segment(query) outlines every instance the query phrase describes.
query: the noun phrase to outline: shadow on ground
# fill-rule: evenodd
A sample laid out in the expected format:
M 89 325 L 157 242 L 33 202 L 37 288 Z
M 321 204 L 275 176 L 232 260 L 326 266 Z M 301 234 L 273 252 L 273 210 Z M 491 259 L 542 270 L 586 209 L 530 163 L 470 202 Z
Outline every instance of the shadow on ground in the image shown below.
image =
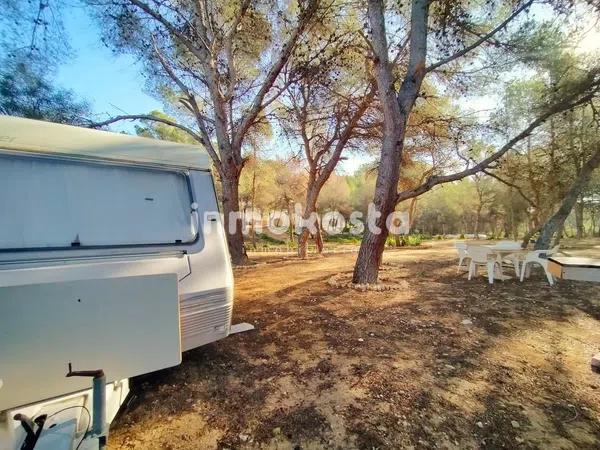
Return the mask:
M 539 449 L 600 448 L 600 377 L 589 370 L 590 356 L 600 348 L 600 285 L 564 281 L 550 288 L 539 273 L 524 284 L 511 280 L 489 286 L 483 278 L 467 282 L 465 274 L 457 274 L 451 248 L 438 247 L 430 250 L 390 252 L 385 254 L 385 276 L 389 282 L 408 280 L 410 288 L 402 291 L 364 292 L 329 287 L 325 281 L 332 275 L 351 271 L 353 255 L 332 256 L 306 262 L 273 264 L 236 273 L 235 322 L 251 321 L 258 329 L 185 353 L 182 365 L 133 380 L 133 399 L 112 426 L 111 448 L 154 448 L 177 449 L 218 448 L 333 448 L 346 449 L 425 448 Z

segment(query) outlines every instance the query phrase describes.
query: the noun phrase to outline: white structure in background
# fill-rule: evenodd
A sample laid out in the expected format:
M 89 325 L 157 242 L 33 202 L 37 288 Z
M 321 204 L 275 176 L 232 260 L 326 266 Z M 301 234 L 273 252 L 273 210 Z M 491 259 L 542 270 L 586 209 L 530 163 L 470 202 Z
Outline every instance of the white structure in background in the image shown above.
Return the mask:
M 128 393 L 127 378 L 179 364 L 182 352 L 225 337 L 230 333 L 233 296 L 233 277 L 207 155 L 198 147 L 23 119 L 0 116 L 0 449 L 20 449 L 26 437 L 25 427 L 12 418 L 19 413 L 34 419 L 46 414 L 46 421 L 36 441 L 35 449 L 99 448 L 85 434 L 92 420 L 91 378 L 66 378 L 69 362 L 75 370 L 103 369 L 106 376 L 106 416 L 109 424 Z

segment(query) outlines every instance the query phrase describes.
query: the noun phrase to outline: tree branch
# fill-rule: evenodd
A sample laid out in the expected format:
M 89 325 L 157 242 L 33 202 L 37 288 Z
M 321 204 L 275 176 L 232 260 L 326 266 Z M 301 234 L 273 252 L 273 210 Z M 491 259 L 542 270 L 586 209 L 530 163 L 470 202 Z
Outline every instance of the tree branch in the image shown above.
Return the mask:
M 517 190 L 521 197 L 529 203 L 532 207 L 537 208 L 537 204 L 532 201 L 529 197 L 527 197 L 519 186 L 506 180 L 491 172 L 485 169 L 481 169 L 483 173 L 495 179 L 504 184 Z
M 436 70 L 437 68 L 463 56 L 478 47 L 491 38 L 505 27 L 517 16 L 524 10 L 531 6 L 534 0 L 529 0 L 514 11 L 511 15 L 492 30 L 478 39 L 472 44 L 448 57 L 430 65 L 425 69 L 426 73 Z
M 564 100 L 555 104 L 550 107 L 521 132 L 510 140 L 496 152 L 472 167 L 453 174 L 442 176 L 432 176 L 428 178 L 426 182 L 413 189 L 406 190 L 398 194 L 396 198 L 396 203 L 421 195 L 430 190 L 437 185 L 459 180 L 468 176 L 473 175 L 486 169 L 494 162 L 498 160 L 519 142 L 528 136 L 548 119 L 555 114 L 563 112 L 590 101 L 596 96 L 596 91 L 594 88 L 593 92 L 587 94 L 580 98 L 578 93 L 572 94 L 568 100 Z
M 288 40 L 284 43 L 275 63 L 268 72 L 261 86 L 255 96 L 250 107 L 244 116 L 234 135 L 234 148 L 240 148 L 244 137 L 247 131 L 252 125 L 260 112 L 264 107 L 263 101 L 268 92 L 270 91 L 281 71 L 287 62 L 298 40 L 304 31 L 317 9 L 318 0 L 310 0 L 306 10 L 300 17 L 298 26 L 294 30 Z
M 138 0 L 129 0 L 129 2 L 136 6 L 144 12 L 152 17 L 160 23 L 171 33 L 179 39 L 194 55 L 202 60 L 204 59 L 204 56 L 200 50 L 195 46 L 191 42 L 188 38 L 175 27 L 161 14 L 155 11 L 147 4 Z M 205 49 L 206 53 L 209 49 Z

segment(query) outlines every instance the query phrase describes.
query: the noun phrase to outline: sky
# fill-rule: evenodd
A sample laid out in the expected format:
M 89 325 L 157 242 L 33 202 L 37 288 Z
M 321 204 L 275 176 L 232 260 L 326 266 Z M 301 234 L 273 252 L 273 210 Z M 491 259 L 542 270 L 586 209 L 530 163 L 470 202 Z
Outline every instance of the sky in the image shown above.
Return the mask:
M 87 100 L 91 105 L 99 120 L 122 114 L 147 113 L 156 109 L 162 109 L 162 103 L 144 92 L 144 80 L 140 66 L 133 57 L 125 55 L 116 55 L 101 43 L 100 30 L 95 20 L 88 15 L 82 7 L 70 7 L 63 17 L 64 25 L 74 51 L 74 57 L 59 68 L 56 83 L 65 88 L 72 89 L 78 96 Z M 130 125 L 119 127 L 126 130 L 133 129 Z
M 115 115 L 143 113 L 163 109 L 161 102 L 146 93 L 144 89 L 145 81 L 140 65 L 132 56 L 115 54 L 100 42 L 101 34 L 97 22 L 81 7 L 73 6 L 68 9 L 63 17 L 65 29 L 74 52 L 74 57 L 59 68 L 56 80 L 57 85 L 73 90 L 78 96 L 87 100 L 92 106 L 94 113 L 98 114 L 97 120 L 107 119 Z M 339 172 L 351 174 L 362 165 L 371 160 L 368 156 L 356 154 L 348 154 L 346 159 L 340 162 Z M 275 138 L 264 150 L 264 155 L 270 157 L 280 156 L 285 158 L 291 152 L 287 140 Z M 128 122 L 110 126 L 112 130 L 133 132 L 135 123 Z
M 148 113 L 153 110 L 162 109 L 161 102 L 144 92 L 145 79 L 141 73 L 141 67 L 132 56 L 115 54 L 101 43 L 99 25 L 85 10 L 83 6 L 72 6 L 64 11 L 63 22 L 75 55 L 59 68 L 56 80 L 57 85 L 73 90 L 77 95 L 90 103 L 99 120 L 122 114 Z M 459 103 L 462 108 L 482 112 L 482 118 L 487 117 L 487 112 L 496 108 L 499 100 L 498 96 L 488 95 L 463 100 Z M 584 29 L 588 30 L 579 46 L 580 52 L 588 52 L 600 49 L 600 32 L 596 24 L 588 17 L 589 24 L 585 24 Z M 352 173 L 363 164 L 369 161 L 369 157 L 358 154 L 348 154 L 347 159 L 341 162 L 341 173 Z M 291 151 L 288 141 L 276 137 L 265 150 L 264 154 L 271 157 L 278 155 L 284 157 Z M 129 122 L 111 126 L 113 130 L 133 132 L 133 123 Z M 534 11 L 535 16 L 544 16 L 544 11 Z

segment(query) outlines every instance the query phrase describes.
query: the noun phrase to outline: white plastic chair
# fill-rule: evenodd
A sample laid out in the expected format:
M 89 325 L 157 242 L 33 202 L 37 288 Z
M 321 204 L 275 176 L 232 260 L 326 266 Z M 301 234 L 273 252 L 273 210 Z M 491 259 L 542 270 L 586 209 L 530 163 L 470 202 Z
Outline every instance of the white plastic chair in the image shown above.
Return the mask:
M 486 266 L 489 284 L 493 284 L 496 265 L 501 271 L 501 264 L 493 250 L 489 248 L 481 246 L 469 246 L 468 249 L 469 256 L 471 259 L 469 270 L 468 279 L 471 280 L 473 276 L 477 276 L 478 267 Z
M 507 263 L 513 266 L 515 273 L 515 277 L 518 279 L 521 273 L 521 261 L 518 254 L 510 254 L 505 256 L 504 257 L 500 263 Z
M 554 254 L 558 253 L 560 246 L 558 245 L 553 248 L 549 250 L 537 250 L 528 252 L 522 265 L 520 279 L 520 281 L 523 281 L 525 277 L 530 277 L 531 264 L 536 263 L 540 265 L 543 269 L 546 275 L 548 281 L 550 285 L 554 284 L 553 276 L 548 270 L 548 261 L 547 257 L 551 256 Z M 543 254 L 546 257 L 542 257 Z
M 457 269 L 457 273 L 459 272 L 462 266 L 463 261 L 464 261 L 471 258 L 470 257 L 467 250 L 467 246 L 466 242 L 462 241 L 463 242 L 455 242 L 455 244 L 454 245 L 458 253 L 459 260 Z M 468 269 L 468 266 L 465 265 L 465 269 L 469 270 Z

